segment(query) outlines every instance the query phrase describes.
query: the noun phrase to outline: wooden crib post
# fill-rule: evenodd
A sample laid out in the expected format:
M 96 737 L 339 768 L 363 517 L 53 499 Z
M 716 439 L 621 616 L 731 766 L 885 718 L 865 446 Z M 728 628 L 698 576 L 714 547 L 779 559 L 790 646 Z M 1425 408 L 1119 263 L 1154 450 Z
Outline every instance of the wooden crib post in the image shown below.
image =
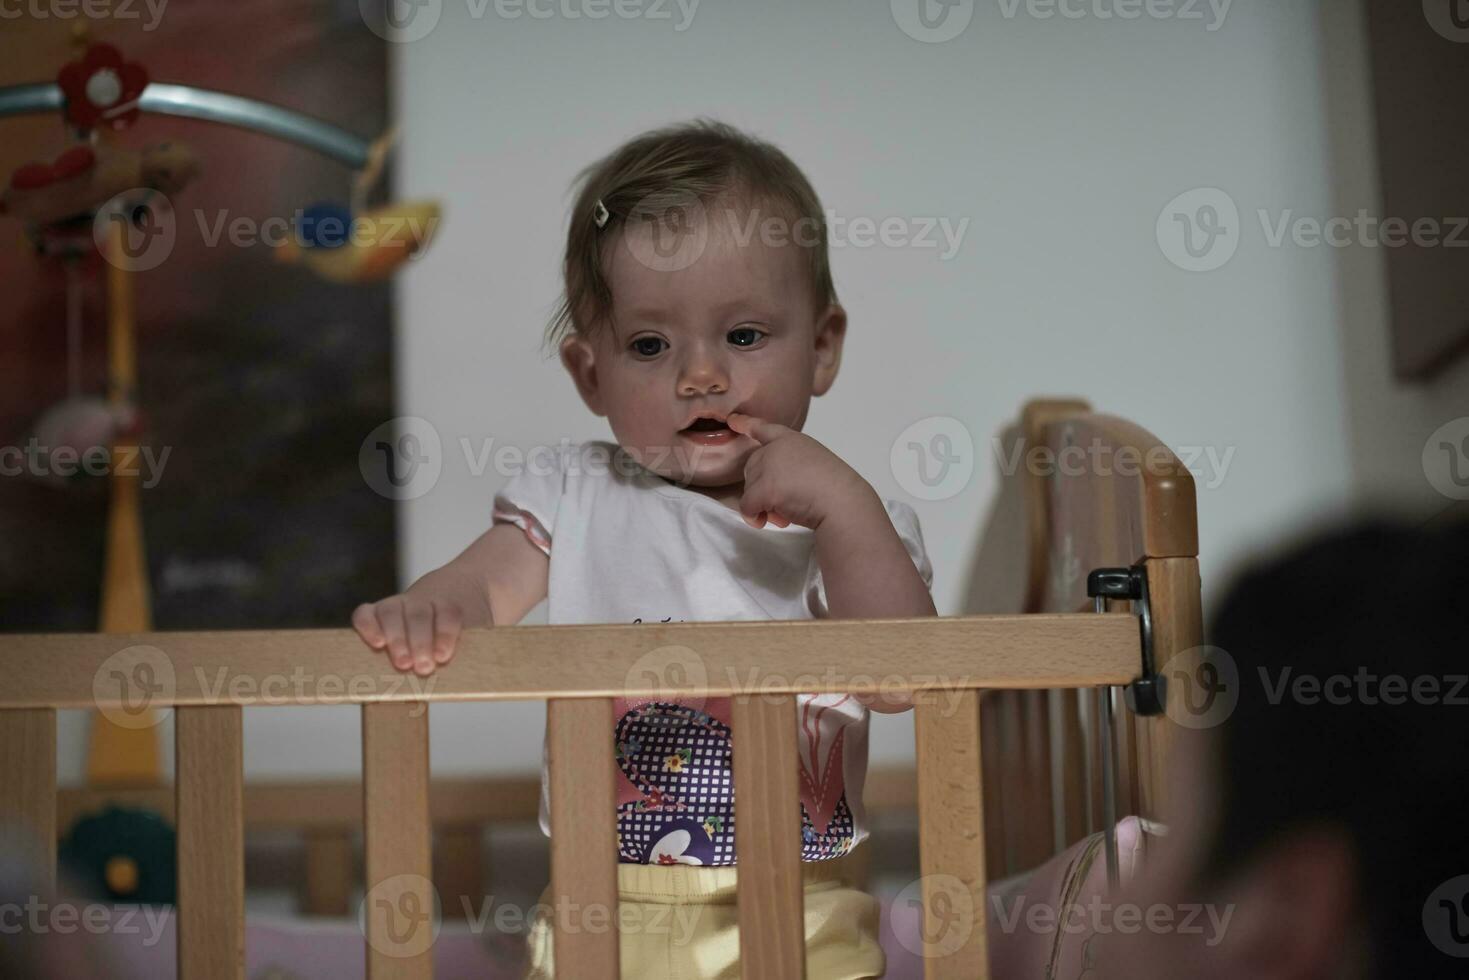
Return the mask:
M 982 754 L 980 692 L 971 689 L 960 694 L 951 714 L 945 701 L 918 697 L 915 715 L 923 911 L 922 935 L 925 949 L 925 977 L 929 980 L 983 980 L 989 976 L 987 938 L 985 845 L 981 769 Z
M 242 708 L 232 705 L 176 708 L 177 934 L 179 980 L 243 980 L 245 969 L 244 926 L 243 793 Z
M 56 807 L 57 803 L 56 714 L 53 708 L 0 710 L 0 853 L 15 856 L 33 866 L 38 887 L 49 892 L 55 888 L 56 852 Z
M 430 878 L 429 741 L 428 704 L 420 702 L 388 702 L 362 705 L 363 781 L 365 852 L 365 909 L 367 980 L 432 980 L 432 946 L 438 931 L 437 897 Z
M 798 760 L 795 741 L 798 729 L 795 697 L 764 694 L 735 697 L 732 702 L 732 739 L 736 810 L 735 831 L 738 860 L 738 914 L 742 976 L 747 980 L 799 980 L 805 976 L 804 890 L 802 880 Z
M 606 698 L 554 699 L 548 702 L 548 747 L 554 962 L 557 977 L 615 980 L 620 976 L 617 863 L 615 771 L 612 749 L 614 726 L 612 702 Z
M 1169 677 L 1169 663 L 1174 657 L 1202 644 L 1203 634 L 1199 567 L 1196 557 L 1172 557 L 1168 558 L 1149 558 L 1146 562 L 1154 626 L 1154 669 L 1160 676 Z M 1153 820 L 1166 820 L 1172 812 L 1169 795 L 1173 743 L 1179 736 L 1179 728 L 1165 716 L 1137 719 L 1139 780 L 1143 816 Z M 1170 691 L 1168 695 L 1176 697 L 1182 694 Z

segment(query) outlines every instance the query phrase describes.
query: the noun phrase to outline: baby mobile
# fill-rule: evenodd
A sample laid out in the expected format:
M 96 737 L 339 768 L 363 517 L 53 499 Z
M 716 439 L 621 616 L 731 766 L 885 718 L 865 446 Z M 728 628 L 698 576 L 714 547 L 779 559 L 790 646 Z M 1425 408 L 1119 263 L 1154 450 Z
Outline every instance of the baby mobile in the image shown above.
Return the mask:
M 65 283 L 68 396 L 41 416 L 34 434 L 38 447 L 69 447 L 74 459 L 135 457 L 142 426 L 137 412 L 134 277 L 152 266 L 137 250 L 137 243 L 156 239 L 160 217 L 201 172 L 201 163 L 189 146 L 175 139 L 128 150 L 111 139 L 149 114 L 189 118 L 245 129 L 304 146 L 343 164 L 353 172 L 349 202 L 323 201 L 304 208 L 297 235 L 275 247 L 280 262 L 300 264 L 327 281 L 346 284 L 382 281 L 427 247 L 440 217 L 438 202 L 424 200 L 365 207 L 395 137 L 392 130 L 370 142 L 329 124 L 269 103 L 189 86 L 152 81 L 145 66 L 127 60 L 115 46 L 88 42 L 84 30 L 76 34 L 82 55 L 61 68 L 54 81 L 0 88 L 0 117 L 57 112 L 63 124 L 66 148 L 50 160 L 21 165 L 0 187 L 0 215 L 19 220 L 39 262 L 61 264 Z M 114 809 L 79 823 L 66 844 L 112 897 L 140 901 L 173 901 L 171 831 L 154 813 Z M 99 623 L 101 633 L 137 633 L 152 630 L 139 495 L 139 467 L 108 466 L 109 498 Z M 150 786 L 162 781 L 155 720 L 150 709 L 131 719 L 94 713 L 88 753 L 88 782 L 95 786 Z M 105 398 L 82 392 L 83 263 L 105 258 L 109 382 Z

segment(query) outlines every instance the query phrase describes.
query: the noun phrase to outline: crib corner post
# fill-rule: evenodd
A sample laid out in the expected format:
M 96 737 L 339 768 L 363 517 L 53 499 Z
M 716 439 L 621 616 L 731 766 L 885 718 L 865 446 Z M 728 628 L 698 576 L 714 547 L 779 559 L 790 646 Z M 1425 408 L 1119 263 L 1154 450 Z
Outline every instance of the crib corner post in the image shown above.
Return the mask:
M 1163 677 L 1168 677 L 1171 660 L 1203 644 L 1200 576 L 1197 557 L 1172 557 L 1168 558 L 1150 558 L 1145 561 L 1152 611 L 1154 672 Z M 1139 784 L 1143 816 L 1149 820 L 1166 821 L 1175 802 L 1169 798 L 1175 764 L 1173 759 L 1179 740 L 1194 734 L 1160 715 L 1136 718 L 1139 741 Z

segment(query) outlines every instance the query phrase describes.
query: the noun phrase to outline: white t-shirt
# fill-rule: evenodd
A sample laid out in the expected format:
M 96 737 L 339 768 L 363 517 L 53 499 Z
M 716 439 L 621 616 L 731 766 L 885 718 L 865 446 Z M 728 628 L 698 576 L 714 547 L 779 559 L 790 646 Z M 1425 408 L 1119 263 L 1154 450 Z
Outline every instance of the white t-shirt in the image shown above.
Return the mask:
M 597 441 L 548 447 L 528 455 L 526 464 L 494 499 L 493 521 L 516 524 L 549 556 L 548 621 L 554 624 L 811 619 L 827 616 L 824 582 L 814 556 L 814 531 L 800 526 L 751 528 L 736 509 L 644 470 L 615 443 Z M 621 861 L 635 863 L 735 864 L 728 698 L 682 701 L 615 698 L 619 849 Z M 867 836 L 861 799 L 867 760 L 868 710 L 848 695 L 798 695 L 798 719 L 804 860 L 839 858 Z M 927 586 L 933 577 L 916 514 L 906 503 L 888 500 L 884 506 Z M 548 835 L 547 783 L 543 767 L 541 826 Z

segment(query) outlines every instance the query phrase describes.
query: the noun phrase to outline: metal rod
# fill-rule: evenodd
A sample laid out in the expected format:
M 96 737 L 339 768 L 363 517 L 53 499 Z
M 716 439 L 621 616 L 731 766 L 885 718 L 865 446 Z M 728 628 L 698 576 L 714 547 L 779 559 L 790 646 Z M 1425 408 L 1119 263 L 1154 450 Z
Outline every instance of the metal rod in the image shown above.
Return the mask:
M 334 159 L 355 171 L 369 163 L 370 142 L 336 126 L 281 107 L 251 99 L 183 85 L 151 83 L 144 88 L 139 101 L 140 112 L 211 121 L 249 130 L 301 145 Z M 58 111 L 65 106 L 62 90 L 52 82 L 0 88 L 0 117 Z
M 1102 762 L 1104 842 L 1109 887 L 1115 892 L 1120 882 L 1116 818 L 1116 774 L 1117 762 L 1114 744 L 1112 699 L 1113 691 L 1111 687 L 1097 688 L 1100 696 L 1100 708 L 1099 712 Z
M 59 86 L 53 83 L 41 83 L 12 86 L 0 88 L 0 117 L 58 111 L 64 106 L 64 97 Z
M 1078 720 L 1084 735 L 1085 751 L 1085 770 L 1086 834 L 1095 833 L 1102 820 L 1097 812 L 1097 795 L 1094 789 L 1099 778 L 1098 770 L 1102 763 L 1098 733 L 1096 727 L 1099 717 L 1090 688 L 1077 688 L 1074 693 L 1077 706 Z M 1094 612 L 1106 613 L 1106 600 L 1100 595 L 1094 598 Z

